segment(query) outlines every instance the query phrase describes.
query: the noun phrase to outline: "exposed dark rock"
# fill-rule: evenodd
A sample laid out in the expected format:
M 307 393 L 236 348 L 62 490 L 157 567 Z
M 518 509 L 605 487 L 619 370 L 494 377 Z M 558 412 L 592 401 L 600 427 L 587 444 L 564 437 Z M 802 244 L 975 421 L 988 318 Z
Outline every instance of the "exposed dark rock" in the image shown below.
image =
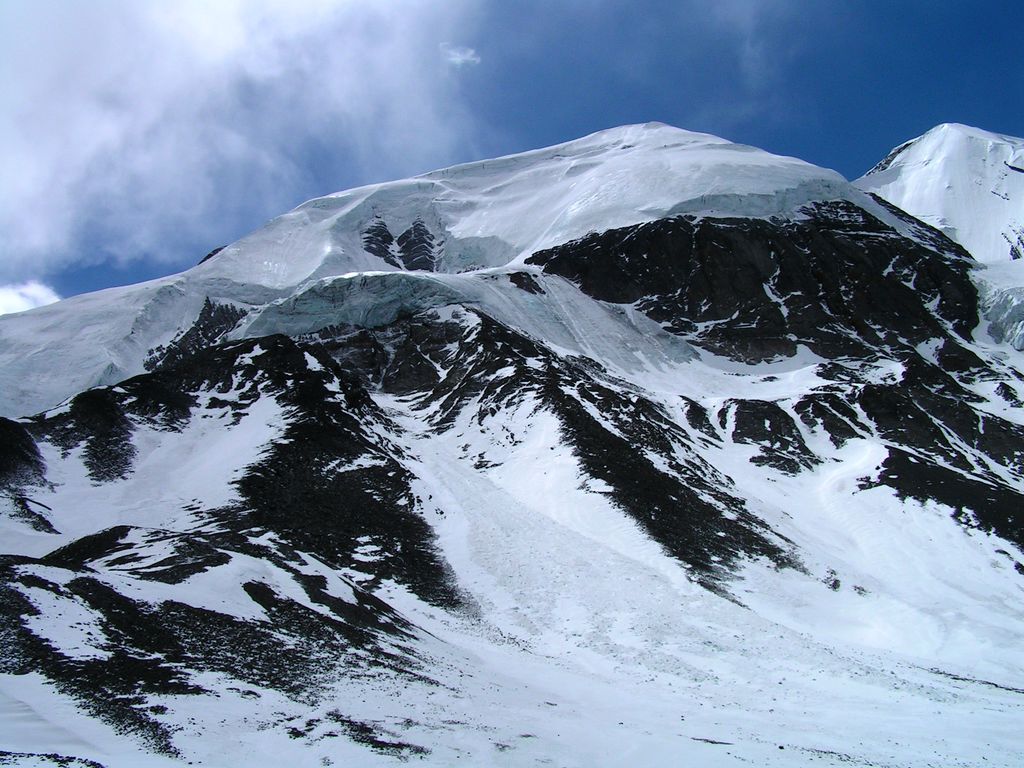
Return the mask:
M 437 258 L 434 237 L 421 219 L 416 219 L 409 228 L 398 237 L 396 242 L 399 250 L 401 261 L 407 269 L 416 270 L 434 271 Z
M 939 234 L 904 218 L 920 237 L 912 242 L 864 211 L 842 202 L 810 205 L 798 221 L 676 218 L 595 234 L 530 257 L 546 272 L 567 277 L 597 299 L 633 305 L 666 328 L 709 351 L 748 362 L 787 358 L 804 346 L 828 362 L 795 362 L 810 371 L 790 399 L 742 399 L 727 386 L 704 400 L 651 394 L 612 374 L 595 360 L 563 354 L 475 309 L 404 310 L 382 328 L 328 326 L 297 340 L 280 335 L 225 343 L 244 310 L 207 300 L 194 326 L 148 360 L 149 373 L 75 396 L 67 408 L 22 423 L 0 419 L 0 486 L 28 514 L 34 503 L 24 489 L 47 482 L 38 442 L 59 447 L 70 462 L 81 458 L 94 484 L 127 478 L 156 430 L 170 442 L 197 424 L 229 431 L 251 418 L 268 420 L 276 432 L 237 475 L 228 502 L 170 501 L 168 520 L 189 520 L 179 531 L 120 525 L 93 532 L 40 557 L 0 557 L 0 673 L 40 672 L 98 716 L 174 755 L 173 734 L 161 720 L 176 697 L 208 695 L 195 673 L 274 691 L 295 702 L 313 702 L 341 676 L 378 674 L 431 683 L 431 663 L 416 644 L 424 633 L 384 600 L 392 584 L 441 609 L 474 616 L 437 545 L 430 516 L 446 511 L 417 495 L 415 441 L 400 426 L 411 412 L 430 436 L 483 427 L 506 451 L 524 444 L 517 425 L 543 416 L 575 459 L 581 492 L 599 494 L 620 509 L 706 588 L 735 601 L 730 584 L 744 561 L 763 558 L 778 568 L 804 569 L 794 544 L 771 528 L 713 457 L 731 441 L 752 446 L 752 474 L 785 483 L 827 460 L 812 450 L 868 437 L 889 449 L 880 473 L 860 483 L 887 486 L 902 498 L 946 504 L 963 526 L 996 533 L 1024 547 L 1024 427 L 986 411 L 979 387 L 1003 376 L 973 351 L 969 333 L 977 324 L 977 302 L 966 257 Z M 397 238 L 379 218 L 362 235 L 366 251 L 399 268 L 433 270 L 441 248 L 420 219 Z M 382 753 L 408 759 L 426 752 L 383 727 L 336 712 L 283 725 L 294 738 L 311 738 L 324 726 Z M 92 653 L 61 650 L 39 628 L 33 595 L 77 608 L 95 619 Z M 220 577 L 253 614 L 232 615 L 175 599 L 148 601 L 138 597 Z M 454 459 L 485 474 L 503 460 L 484 440 Z M 507 281 L 532 297 L 545 295 L 541 282 L 528 272 L 511 272 Z M 830 569 L 821 581 L 832 590 L 866 591 Z M 1009 406 L 1022 407 L 1018 390 L 1003 380 L 994 389 Z M 273 575 L 239 569 L 251 557 Z M 138 592 L 114 588 L 130 579 Z M 491 285 L 509 285 L 496 271 Z
M 1008 253 L 1011 260 L 1019 260 L 1024 257 L 1024 228 L 1018 227 L 1011 227 L 1009 231 L 1005 231 L 1001 234 L 1008 247 Z M 1015 168 L 1013 170 L 1024 173 L 1024 170 Z
M 89 562 L 111 553 L 127 549 L 128 545 L 118 547 L 119 544 L 132 529 L 128 526 L 116 526 L 100 532 L 83 537 L 50 553 L 41 560 L 45 563 L 74 570 L 80 570 L 86 567 Z
M 858 403 L 874 424 L 879 435 L 893 443 L 915 448 L 923 453 L 944 459 L 966 470 L 970 469 L 970 462 L 951 445 L 947 434 L 928 412 L 923 409 L 912 392 L 905 388 L 883 384 L 868 384 L 861 390 Z
M 711 421 L 710 415 L 706 409 L 694 400 L 681 396 L 685 404 L 685 411 L 687 422 L 692 428 L 699 431 L 712 441 L 717 442 L 721 441 L 721 436 L 715 429 Z
M 1013 472 L 1024 477 L 1024 427 L 990 414 L 976 412 L 970 405 L 976 398 L 940 369 L 917 358 L 909 358 L 901 381 L 897 384 L 868 384 L 861 389 L 858 401 L 864 412 L 873 422 L 879 434 L 895 445 L 914 448 L 922 455 L 945 462 L 959 469 L 972 472 L 985 480 L 1000 482 L 982 470 L 974 469 L 979 460 L 970 454 L 972 449 L 979 454 L 998 461 Z
M 869 175 L 883 171 L 889 168 L 895 160 L 909 148 L 916 143 L 917 139 L 913 139 L 898 146 L 893 149 L 887 154 L 885 158 L 869 170 L 865 175 Z
M 841 587 L 841 581 L 833 569 L 829 569 L 827 572 L 825 578 L 821 580 L 833 591 L 838 591 Z
M 139 708 L 146 692 L 159 692 L 174 695 L 203 692 L 201 688 L 189 684 L 180 666 L 176 668 L 170 663 L 182 661 L 160 622 L 152 622 L 150 611 L 91 578 L 75 577 L 62 586 L 31 575 L 30 566 L 0 563 L 0 616 L 5 627 L 4 648 L 0 668 L 9 673 L 24 674 L 30 671 L 41 672 L 55 684 L 58 690 L 79 700 L 88 712 L 139 738 L 152 750 L 172 755 L 177 754 L 166 728 Z M 103 630 L 112 642 L 108 653 L 93 657 L 69 656 L 28 629 L 23 617 L 37 615 L 38 611 L 19 589 L 19 585 L 47 591 L 58 597 L 101 612 L 107 619 Z
M 761 445 L 761 453 L 750 460 L 755 464 L 771 466 L 782 471 L 793 474 L 812 467 L 821 461 L 809 450 L 793 418 L 776 403 L 758 400 L 733 400 L 729 404 L 734 424 L 732 437 L 735 442 Z
M 379 218 L 375 218 L 363 233 L 363 246 L 365 250 L 395 267 L 403 267 L 395 251 L 395 238 L 383 220 Z
M 893 457 L 878 480 L 908 497 L 927 498 L 936 482 L 944 489 L 934 495 L 957 509 L 969 500 L 968 488 L 975 488 L 975 503 L 987 499 L 981 525 L 1017 540 L 1016 508 L 1024 498 L 985 464 L 993 459 L 1018 477 L 1024 476 L 1024 432 L 1019 425 L 974 409 L 981 399 L 961 383 L 996 376 L 967 345 L 978 318 L 978 299 L 969 277 L 972 262 L 960 247 L 893 206 L 879 201 L 915 233 L 918 242 L 906 239 L 874 217 L 846 202 L 810 205 L 802 221 L 675 218 L 598 234 L 533 255 L 528 261 L 577 282 L 583 292 L 606 301 L 634 304 L 667 328 L 712 351 L 753 362 L 794 354 L 799 343 L 831 361 L 818 366 L 818 375 L 836 382 L 838 390 L 810 393 L 795 404 L 795 412 L 807 428 L 823 428 L 837 447 L 859 436 L 878 435 L 892 446 Z M 736 439 L 762 446 L 755 462 L 794 474 L 817 461 L 788 414 L 768 413 L 755 400 L 735 403 Z M 871 368 L 884 358 L 896 363 L 900 373 L 880 378 Z M 698 409 L 686 408 L 692 425 L 714 439 L 701 423 Z M 1003 381 L 997 391 L 1011 405 L 1017 394 Z M 917 453 L 919 465 L 900 461 L 907 448 Z
M 185 358 L 199 350 L 218 342 L 232 329 L 245 314 L 244 310 L 229 304 L 216 304 L 207 297 L 197 319 L 189 329 L 168 344 L 151 350 L 144 364 L 146 370 L 152 371 L 164 367 L 172 367 Z
M 150 529 L 142 530 L 124 526 L 117 526 L 101 532 L 81 538 L 50 553 L 40 560 L 44 563 L 73 570 L 91 570 L 113 569 L 126 572 L 137 578 L 173 584 L 181 582 L 197 574 L 230 562 L 230 556 L 222 549 L 212 544 L 204 537 Z M 163 553 L 162 557 L 155 559 L 148 552 L 154 548 Z M 132 533 L 135 540 L 128 539 Z
M 545 294 L 544 290 L 533 276 L 525 272 L 514 272 L 509 275 L 509 280 L 517 287 L 529 293 L 536 294 Z
M 131 440 L 133 428 L 119 402 L 118 394 L 107 388 L 89 390 L 74 397 L 68 410 L 52 417 L 36 416 L 30 428 L 37 437 L 42 437 L 68 452 L 84 442 L 83 460 L 91 478 L 95 483 L 107 482 L 125 477 L 130 471 L 136 452 Z
M 837 447 L 842 447 L 849 440 L 863 436 L 868 432 L 861 426 L 859 414 L 840 394 L 832 392 L 824 392 L 805 396 L 796 403 L 794 409 L 804 424 L 809 428 L 821 427 L 827 432 L 832 443 Z
M 373 220 L 362 233 L 363 246 L 366 251 L 393 266 L 410 270 L 435 271 L 439 255 L 438 243 L 424 222 L 418 218 L 396 238 L 383 220 L 378 217 Z
M 0 489 L 4 489 L 41 483 L 45 475 L 45 467 L 37 446 L 30 432 L 20 423 L 0 417 Z
M 0 504 L 7 504 L 9 513 L 36 531 L 51 533 L 57 533 L 43 512 L 49 508 L 32 498 L 31 488 L 45 485 L 45 465 L 36 443 L 28 429 L 20 423 L 0 417 Z
M 927 458 L 917 456 L 895 447 L 889 449 L 889 456 L 885 461 L 877 482 L 893 488 L 904 498 L 913 498 L 921 502 L 935 501 L 952 508 L 957 519 L 966 525 L 994 532 L 1006 539 L 1024 547 L 1024 495 L 1006 486 L 984 481 L 967 473 L 941 465 Z
M 395 734 L 384 731 L 379 728 L 367 723 L 349 718 L 337 711 L 333 711 L 328 714 L 332 722 L 338 724 L 349 738 L 358 743 L 364 744 L 379 753 L 392 755 L 401 758 L 407 758 L 411 756 L 425 756 L 431 751 L 420 746 L 398 740 Z
M 237 376 L 247 387 L 223 404 L 233 412 L 236 421 L 244 417 L 248 403 L 260 397 L 274 396 L 290 413 L 284 433 L 237 482 L 244 502 L 220 513 L 233 527 L 253 525 L 276 532 L 295 547 L 315 554 L 337 567 L 353 565 L 353 552 L 365 538 L 380 547 L 381 557 L 375 566 L 373 579 L 397 579 L 429 601 L 451 606 L 460 602 L 445 567 L 435 551 L 431 529 L 416 511 L 416 500 L 409 490 L 410 475 L 364 426 L 384 418 L 357 379 L 344 371 L 322 345 L 301 345 L 281 336 L 214 347 L 197 352 L 174 368 L 130 380 L 120 386 L 132 394 L 131 412 L 150 418 L 165 411 L 162 394 L 171 389 L 189 393 L 199 390 L 229 392 Z M 389 364 L 380 376 L 399 389 L 406 380 L 418 381 L 414 364 L 402 358 Z M 319 370 L 311 370 L 306 361 L 307 353 L 318 360 Z M 416 334 L 405 337 L 410 349 L 415 349 Z
M 963 374 L 970 372 L 982 372 L 986 369 L 984 362 L 974 353 L 952 338 L 947 338 L 942 341 L 937 353 L 937 361 L 942 370 L 947 373 Z
M 1009 405 L 1019 408 L 1024 407 L 1024 403 L 1021 399 L 1016 390 L 1006 382 L 1001 382 L 996 388 L 996 394 L 1004 400 Z
M 946 336 L 945 323 L 966 339 L 977 322 L 977 294 L 968 276 L 970 260 L 947 240 L 948 249 L 938 252 L 904 238 L 870 214 L 846 202 L 809 205 L 802 220 L 713 219 L 684 216 L 600 233 L 532 255 L 527 261 L 575 281 L 586 294 L 605 301 L 633 304 L 671 330 L 712 351 L 753 362 L 793 355 L 800 343 L 826 358 L 871 355 L 878 347 L 898 348 Z
M 563 433 L 590 476 L 605 482 L 613 489 L 609 496 L 673 555 L 688 565 L 697 580 L 717 592 L 739 558 L 764 556 L 781 567 L 800 567 L 786 543 L 748 512 L 742 499 L 729 493 L 731 482 L 694 454 L 688 467 L 671 458 L 671 472 L 662 469 L 642 450 L 644 433 L 655 432 L 666 425 L 651 405 L 640 401 L 638 409 L 632 409 L 620 400 L 621 394 L 596 387 L 579 400 L 565 395 L 562 383 L 550 377 L 544 392 L 562 422 Z M 604 395 L 602 406 L 620 406 L 625 419 L 615 421 L 615 426 L 625 430 L 621 436 L 603 424 L 582 404 L 595 395 Z M 656 444 L 648 450 L 658 454 Z M 661 442 L 670 439 L 662 433 Z
M 742 500 L 728 492 L 732 482 L 708 464 L 690 446 L 690 438 L 659 407 L 621 381 L 603 383 L 608 375 L 593 362 L 559 358 L 531 339 L 478 313 L 463 310 L 466 322 L 438 322 L 425 313 L 377 337 L 394 339 L 393 333 L 412 341 L 403 354 L 431 359 L 433 365 L 447 372 L 442 380 L 433 375 L 414 383 L 420 394 L 416 408 L 434 407 L 433 428 L 447 431 L 466 408 L 474 408 L 473 417 L 479 424 L 500 411 L 514 408 L 530 400 L 554 414 L 561 424 L 563 438 L 580 460 L 587 475 L 608 485 L 607 496 L 638 522 L 671 553 L 690 566 L 696 579 L 718 591 L 738 558 L 764 556 L 783 567 L 799 567 L 787 544 L 747 511 Z M 476 466 L 483 470 L 490 464 L 478 459 Z M 395 383 L 383 377 L 384 387 Z M 708 422 L 709 435 L 718 438 Z M 693 416 L 700 425 L 699 410 Z
M 198 263 L 201 264 L 209 260 L 214 257 L 223 250 L 227 246 L 220 246 L 212 250 L 201 259 Z
M 105 768 L 101 763 L 88 759 L 70 756 L 52 752 L 46 753 L 31 753 L 0 750 L 0 765 L 12 765 L 16 766 L 25 765 L 52 765 L 61 768 Z
M 917 240 L 938 253 L 956 258 L 965 259 L 973 267 L 975 266 L 973 258 L 962 246 L 952 240 L 939 230 L 929 226 L 920 220 L 912 216 L 897 206 L 874 193 L 867 193 L 875 202 L 897 218 L 901 220 L 904 226 L 912 232 Z

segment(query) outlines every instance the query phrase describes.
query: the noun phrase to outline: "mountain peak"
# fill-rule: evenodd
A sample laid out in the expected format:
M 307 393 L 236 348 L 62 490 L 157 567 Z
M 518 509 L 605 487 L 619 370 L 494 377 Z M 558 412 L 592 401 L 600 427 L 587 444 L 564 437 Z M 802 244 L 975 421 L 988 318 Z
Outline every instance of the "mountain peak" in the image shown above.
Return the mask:
M 545 148 L 533 150 L 539 152 L 581 145 L 620 145 L 624 143 L 641 144 L 652 148 L 665 146 L 666 143 L 678 146 L 675 142 L 686 144 L 706 143 L 715 144 L 734 144 L 731 141 L 711 134 L 685 129 L 657 121 L 650 121 L 643 123 L 626 124 L 607 128 Z
M 687 213 L 726 216 L 781 216 L 811 201 L 848 199 L 857 194 L 840 175 L 794 158 L 780 156 L 711 135 L 684 130 L 656 122 L 607 129 L 555 146 L 443 168 L 412 178 L 351 189 L 309 201 L 229 247 L 198 269 L 213 278 L 258 284 L 277 290 L 330 274 L 358 271 L 400 269 L 395 263 L 366 250 L 363 235 L 372 222 L 382 221 L 395 238 L 419 219 L 443 248 L 434 263 L 437 272 L 458 272 L 501 266 L 595 231 L 631 225 Z M 287 261 L 267 262 L 268 245 L 288 241 Z
M 979 261 L 996 263 L 1020 258 L 1024 250 L 1024 153 L 1024 139 L 995 133 L 959 123 L 942 123 L 917 138 L 900 145 L 854 184 L 866 191 L 873 192 L 940 230 L 962 245 Z
M 1023 141 L 1014 137 L 989 131 L 984 129 L 956 122 L 940 123 L 925 133 L 922 138 L 931 136 L 958 139 L 979 139 L 997 142 L 1018 142 Z

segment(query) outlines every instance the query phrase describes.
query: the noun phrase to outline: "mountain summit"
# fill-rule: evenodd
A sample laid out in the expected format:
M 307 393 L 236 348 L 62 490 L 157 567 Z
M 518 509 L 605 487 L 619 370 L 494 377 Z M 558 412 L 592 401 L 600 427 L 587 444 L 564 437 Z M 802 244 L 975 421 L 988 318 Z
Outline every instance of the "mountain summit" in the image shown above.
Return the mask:
M 0 760 L 23 765 L 337 764 L 540 765 L 1007 766 L 1017 759 L 1024 678 L 1024 357 L 986 321 L 977 262 L 946 234 L 826 170 L 704 135 L 652 123 L 609 130 L 562 145 L 310 200 L 178 276 L 79 297 L 0 321 Z
M 980 262 L 995 263 L 1024 258 L 1024 139 L 997 134 L 955 123 L 938 125 L 921 136 L 897 147 L 882 161 L 855 183 L 862 189 L 875 193 L 938 229 L 963 246 Z
M 613 128 L 548 148 L 448 168 L 409 179 L 363 187 L 311 200 L 219 253 L 199 273 L 277 288 L 293 287 L 304 280 L 340 271 L 414 268 L 453 272 L 502 265 L 586 234 L 687 213 L 754 216 L 782 213 L 812 200 L 837 199 L 850 193 L 843 177 L 794 158 L 782 157 L 706 134 L 691 132 L 656 123 Z M 399 240 L 415 236 L 424 245 L 418 262 L 410 264 L 411 248 Z M 277 261 L 266 261 L 267 252 L 288 256 Z M 287 241 L 287 251 L 271 247 Z
M 975 274 L 990 333 L 998 342 L 1005 342 L 1024 350 L 1024 139 L 1001 135 L 959 124 L 941 124 L 920 137 L 900 145 L 855 184 L 933 225 L 963 246 L 985 266 Z

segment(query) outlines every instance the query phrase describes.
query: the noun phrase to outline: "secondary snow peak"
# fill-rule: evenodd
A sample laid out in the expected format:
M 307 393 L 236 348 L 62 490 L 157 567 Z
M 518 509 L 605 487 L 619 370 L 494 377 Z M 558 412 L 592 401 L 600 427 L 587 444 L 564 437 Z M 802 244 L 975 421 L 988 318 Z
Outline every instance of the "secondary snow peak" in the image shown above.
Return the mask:
M 996 133 L 957 123 L 942 123 L 917 138 L 900 145 L 855 184 L 863 190 L 874 193 L 940 230 L 965 247 L 978 261 L 995 264 L 1024 257 L 1024 139 Z

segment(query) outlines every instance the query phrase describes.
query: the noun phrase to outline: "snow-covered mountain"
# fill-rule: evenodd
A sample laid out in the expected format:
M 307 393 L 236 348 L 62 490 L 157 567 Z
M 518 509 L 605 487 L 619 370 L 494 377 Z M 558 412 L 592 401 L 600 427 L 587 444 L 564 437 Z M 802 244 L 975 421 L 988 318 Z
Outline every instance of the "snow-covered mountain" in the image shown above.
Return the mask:
M 965 247 L 978 261 L 996 263 L 1024 258 L 1024 139 L 1001 135 L 959 124 L 948 123 L 937 126 L 923 135 L 898 146 L 856 183 L 862 189 L 875 193 L 937 229 Z
M 651 123 L 605 131 L 564 145 L 314 199 L 179 275 L 0 318 L 0 543 L 0 757 L 20 765 L 340 764 L 655 765 L 1012 765 L 1024 698 L 1024 357 L 986 330 L 973 259 L 946 235 L 826 170 L 712 137 Z
M 991 324 L 991 332 L 998 341 L 1006 340 L 1019 349 L 1024 349 L 1024 139 L 1002 135 L 959 124 L 941 124 L 921 136 L 895 148 L 884 159 L 854 184 L 888 201 L 946 234 L 987 267 L 977 273 L 986 315 Z
M 233 337 L 294 330 L 291 305 L 305 305 L 325 291 L 347 294 L 338 322 L 376 323 L 414 295 L 427 304 L 469 292 L 468 301 L 483 301 L 481 270 L 520 263 L 533 252 L 599 231 L 685 214 L 767 216 L 794 210 L 807 202 L 865 197 L 834 172 L 713 137 L 654 123 L 609 130 L 547 149 L 445 169 L 416 178 L 365 187 L 309 201 L 178 276 L 73 298 L 43 313 L 26 313 L 0 321 L 0 415 L 20 415 L 50 407 L 83 389 L 143 372 L 152 349 L 169 343 L 197 320 L 207 299 L 246 311 L 246 326 Z M 417 270 L 414 277 L 387 277 L 378 272 Z M 437 273 L 426 280 L 419 270 Z

